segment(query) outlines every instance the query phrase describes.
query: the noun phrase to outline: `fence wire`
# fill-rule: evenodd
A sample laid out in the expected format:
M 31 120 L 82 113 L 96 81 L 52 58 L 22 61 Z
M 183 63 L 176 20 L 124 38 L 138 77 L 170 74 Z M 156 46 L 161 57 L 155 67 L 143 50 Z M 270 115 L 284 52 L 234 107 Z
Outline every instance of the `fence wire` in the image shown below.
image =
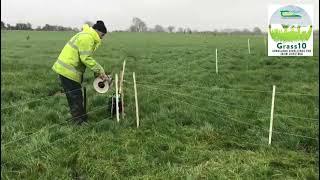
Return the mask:
M 152 86 L 139 83 L 136 83 L 145 87 L 154 88 L 155 88 L 160 91 L 170 92 L 168 93 L 184 96 L 189 97 L 200 100 L 208 101 L 213 103 L 220 104 L 226 106 L 234 107 L 236 108 L 245 110 L 250 111 L 257 113 L 268 115 L 270 115 L 270 113 L 261 111 L 258 111 L 251 109 L 246 108 L 242 106 L 238 106 L 225 103 L 217 101 L 209 100 L 210 99 L 205 99 L 197 97 L 196 97 L 189 95 L 177 92 L 170 91 L 161 89 L 160 88 L 156 88 L 156 85 L 154 85 Z M 274 116 L 278 116 L 290 118 L 301 119 L 316 121 L 317 121 L 318 123 L 319 119 L 304 117 L 295 116 L 284 114 L 274 113 Z M 131 84 L 133 83 L 131 82 L 125 82 Z
M 257 126 L 250 123 L 245 122 L 234 118 L 230 116 L 220 115 L 222 114 L 217 113 L 207 109 L 203 108 L 200 107 L 189 103 L 178 99 L 173 97 L 172 98 L 181 103 L 187 104 L 188 105 L 194 108 L 210 113 L 214 114 L 221 117 L 227 118 L 232 121 L 242 124 L 244 124 L 250 126 L 257 127 L 257 128 L 267 132 L 269 132 L 269 130 L 268 129 Z M 318 139 L 313 137 L 307 136 L 296 134 L 284 132 L 277 131 L 273 130 L 272 132 L 280 134 L 290 135 L 293 136 L 305 138 L 309 139 L 318 140 Z M 158 94 L 160 90 L 161 92 L 161 89 L 154 88 L 150 88 L 149 86 L 149 89 L 157 90 L 156 94 L 157 92 Z M 166 92 L 171 93 L 170 91 L 166 91 Z
M 160 83 L 140 82 L 139 84 L 144 84 L 148 85 L 148 84 L 152 85 L 163 86 L 169 86 L 182 87 L 199 89 L 212 90 L 223 90 L 232 91 L 249 92 L 266 93 L 272 93 L 272 91 L 262 90 L 241 89 L 231 88 L 225 88 L 214 86 L 215 87 L 199 86 L 192 86 L 175 84 L 165 83 L 166 84 Z M 306 94 L 297 92 L 276 92 L 276 94 L 283 95 L 300 96 L 304 96 L 319 97 L 319 95 L 310 94 Z M 131 81 L 126 81 L 129 82 L 133 82 Z

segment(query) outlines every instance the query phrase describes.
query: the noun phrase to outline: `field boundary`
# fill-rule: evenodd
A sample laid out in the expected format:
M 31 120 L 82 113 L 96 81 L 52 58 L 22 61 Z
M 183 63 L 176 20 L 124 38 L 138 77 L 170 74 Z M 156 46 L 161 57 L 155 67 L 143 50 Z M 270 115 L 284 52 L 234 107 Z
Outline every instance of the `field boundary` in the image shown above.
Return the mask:
M 192 104 L 178 99 L 174 97 L 170 97 L 172 98 L 179 102 L 189 105 L 193 107 L 209 113 L 212 113 L 218 116 L 227 118 L 235 122 L 244 124 L 249 126 L 253 126 L 258 128 L 264 131 L 269 132 L 269 130 L 252 124 L 236 119 L 233 117 L 229 116 L 225 116 L 209 110 Z M 286 135 L 298 137 L 310 139 L 314 140 L 318 140 L 318 138 L 311 137 L 298 134 L 291 133 L 285 132 L 275 131 L 273 130 L 272 132 L 280 134 L 284 134 Z M 150 86 L 143 86 L 150 89 L 156 90 L 156 92 L 153 92 L 162 95 L 168 95 L 166 94 L 160 93 L 159 91 L 170 93 L 170 94 L 183 95 L 183 94 L 176 93 L 172 91 L 163 90 L 159 88 Z M 200 99 L 196 97 L 188 96 L 196 99 L 203 100 L 210 101 L 202 98 Z M 317 120 L 318 119 L 306 118 L 307 119 Z M 127 82 L 127 83 L 132 84 L 131 82 Z M 297 117 L 300 118 L 302 117 Z M 139 84 L 138 82 L 137 84 Z M 277 115 L 276 113 L 275 115 Z

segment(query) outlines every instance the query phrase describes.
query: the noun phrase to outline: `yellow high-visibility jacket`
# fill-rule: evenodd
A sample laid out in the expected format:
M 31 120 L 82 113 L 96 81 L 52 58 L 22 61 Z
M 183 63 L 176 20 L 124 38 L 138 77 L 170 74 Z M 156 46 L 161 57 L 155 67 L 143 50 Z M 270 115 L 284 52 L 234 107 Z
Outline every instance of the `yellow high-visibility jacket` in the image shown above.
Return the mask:
M 101 43 L 101 40 L 97 32 L 93 28 L 86 24 L 85 24 L 82 31 L 73 36 L 70 40 L 64 47 L 61 52 L 57 60 L 54 64 L 52 68 L 55 72 L 65 77 L 80 83 L 82 83 L 83 74 L 86 68 L 87 67 L 92 70 L 95 74 L 99 74 L 104 73 L 104 68 L 91 57 L 93 53 Z

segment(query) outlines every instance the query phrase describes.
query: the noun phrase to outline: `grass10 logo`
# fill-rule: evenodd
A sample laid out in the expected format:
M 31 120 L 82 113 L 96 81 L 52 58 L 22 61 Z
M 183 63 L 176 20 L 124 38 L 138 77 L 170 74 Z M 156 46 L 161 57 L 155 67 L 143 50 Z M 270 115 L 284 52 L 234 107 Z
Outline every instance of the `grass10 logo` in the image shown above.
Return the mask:
M 313 5 L 270 5 L 268 15 L 268 56 L 313 56 L 313 25 L 312 27 L 313 19 Z

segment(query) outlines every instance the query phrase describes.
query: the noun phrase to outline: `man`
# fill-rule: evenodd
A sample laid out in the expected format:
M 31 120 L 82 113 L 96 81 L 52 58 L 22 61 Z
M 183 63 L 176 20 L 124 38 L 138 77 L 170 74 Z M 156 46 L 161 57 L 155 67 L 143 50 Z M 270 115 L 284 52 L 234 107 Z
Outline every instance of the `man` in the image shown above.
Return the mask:
M 57 60 L 54 64 L 52 68 L 55 72 L 59 74 L 60 79 L 62 86 L 65 91 L 71 114 L 73 118 L 72 119 L 78 124 L 80 124 L 87 121 L 87 116 L 84 109 L 83 102 L 83 98 L 82 93 L 81 84 L 83 80 L 83 74 L 86 68 L 87 67 L 94 72 L 95 76 L 99 76 L 102 80 L 107 81 L 109 77 L 105 73 L 104 68 L 91 57 L 93 53 L 101 43 L 101 40 L 107 32 L 106 28 L 103 21 L 97 21 L 91 28 L 86 23 L 83 27 L 82 31 L 73 36 L 67 43 L 62 50 Z

